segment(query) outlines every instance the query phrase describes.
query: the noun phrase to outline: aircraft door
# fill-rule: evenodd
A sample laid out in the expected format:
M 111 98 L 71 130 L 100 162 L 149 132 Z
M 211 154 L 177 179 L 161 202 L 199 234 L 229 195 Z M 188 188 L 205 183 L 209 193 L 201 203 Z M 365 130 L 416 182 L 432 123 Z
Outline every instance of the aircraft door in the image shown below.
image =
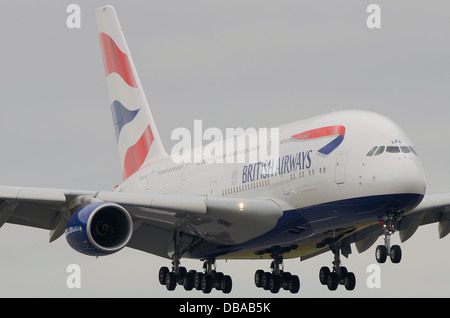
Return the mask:
M 336 160 L 335 179 L 336 184 L 343 184 L 345 181 L 345 172 L 347 157 L 348 154 L 346 153 L 341 153 L 337 155 Z
M 209 195 L 211 196 L 215 196 L 217 193 L 217 182 L 215 181 L 211 181 L 210 184 L 210 191 Z
M 147 179 L 146 186 L 146 190 L 151 190 L 152 186 L 153 186 L 153 182 L 155 178 L 155 171 L 151 171 L 148 176 Z
M 288 174 L 282 174 L 281 177 L 281 182 L 283 194 L 288 195 L 286 194 L 290 194 L 290 175 Z

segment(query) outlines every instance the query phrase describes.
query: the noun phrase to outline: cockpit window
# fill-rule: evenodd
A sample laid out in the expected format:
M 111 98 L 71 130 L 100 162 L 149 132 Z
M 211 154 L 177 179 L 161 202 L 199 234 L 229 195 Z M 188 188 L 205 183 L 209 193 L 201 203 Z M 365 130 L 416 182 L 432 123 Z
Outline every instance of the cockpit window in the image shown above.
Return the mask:
M 417 155 L 417 153 L 415 149 L 411 146 L 375 146 L 365 155 L 368 156 L 376 156 L 380 155 L 386 151 L 388 153 L 401 153 L 399 152 L 406 153 L 411 153 L 411 152 L 416 155 Z
M 400 152 L 400 148 L 397 146 L 387 146 L 386 151 L 392 153 L 398 153 Z
M 385 149 L 385 146 L 380 146 L 376 152 L 375 151 L 375 156 L 377 156 L 383 153 Z
M 403 153 L 410 153 L 411 151 L 411 149 L 407 146 L 401 146 L 400 148 Z
M 378 147 L 376 146 L 374 147 L 368 152 L 366 156 L 372 156 L 375 152 Z

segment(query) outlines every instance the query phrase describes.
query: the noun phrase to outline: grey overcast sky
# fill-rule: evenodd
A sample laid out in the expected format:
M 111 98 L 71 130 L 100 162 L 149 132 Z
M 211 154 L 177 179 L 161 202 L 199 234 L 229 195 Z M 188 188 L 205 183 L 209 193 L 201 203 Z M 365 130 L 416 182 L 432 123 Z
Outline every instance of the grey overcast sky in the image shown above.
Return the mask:
M 429 193 L 450 192 L 450 136 L 448 107 L 450 91 L 450 1 L 364 1 L 359 0 L 339 1 L 236 0 L 146 1 L 49 0 L 45 1 L 17 0 L 2 2 L 0 6 L 1 73 L 0 184 L 90 190 L 109 190 L 122 181 L 95 20 L 95 8 L 108 4 L 115 6 L 158 127 L 167 149 L 171 148 L 170 132 L 177 127 L 192 128 L 194 119 L 203 119 L 203 127 L 268 127 L 340 109 L 363 109 L 382 113 L 397 122 L 414 142 L 426 170 Z M 131 249 L 97 259 L 79 254 L 70 248 L 63 237 L 49 245 L 47 231 L 6 224 L 0 229 L 0 297 L 223 297 L 221 293 L 186 292 L 180 287 L 172 294 L 159 284 L 156 277 L 160 266 L 169 266 L 169 261 Z M 450 238 L 438 239 L 437 224 L 420 228 L 412 238 L 403 244 L 403 260 L 398 266 L 388 262 L 381 266 L 381 289 L 371 289 L 366 286 L 367 266 L 374 263 L 374 247 L 359 255 L 354 247 L 349 259 L 343 258 L 343 264 L 357 275 L 357 288 L 351 293 L 341 288 L 332 293 L 318 282 L 318 269 L 324 265 L 331 266 L 332 254 L 328 253 L 303 262 L 297 259 L 284 262 L 287 270 L 300 276 L 301 290 L 295 297 L 449 297 Z M 232 297 L 275 297 L 269 293 L 254 287 L 253 276 L 256 269 L 269 269 L 269 261 L 218 261 L 219 270 L 233 276 Z M 81 29 L 66 28 L 66 8 L 71 2 L 81 6 Z M 381 9 L 381 29 L 370 29 L 366 27 L 367 5 L 377 3 Z M 66 285 L 68 264 L 78 264 L 81 269 L 81 289 L 69 289 Z M 200 271 L 202 262 L 189 259 L 182 264 Z M 293 297 L 281 291 L 276 297 Z M 394 235 L 392 243 L 399 243 L 398 235 Z

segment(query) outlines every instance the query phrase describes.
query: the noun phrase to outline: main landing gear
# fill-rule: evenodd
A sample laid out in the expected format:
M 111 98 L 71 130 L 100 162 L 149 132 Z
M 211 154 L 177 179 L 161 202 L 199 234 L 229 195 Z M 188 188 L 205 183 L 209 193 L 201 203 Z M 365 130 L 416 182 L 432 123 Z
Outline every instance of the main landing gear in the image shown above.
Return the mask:
M 319 272 L 319 279 L 322 285 L 327 285 L 328 289 L 332 291 L 337 289 L 338 285 L 342 285 L 348 290 L 353 290 L 356 285 L 356 278 L 354 273 L 347 271 L 346 267 L 341 266 L 340 257 L 341 248 L 334 246 L 329 246 L 334 254 L 333 268 L 332 271 L 326 266 L 322 267 Z
M 202 293 L 210 293 L 213 288 L 220 290 L 224 293 L 230 293 L 232 289 L 232 281 L 231 277 L 215 270 L 215 259 L 208 259 L 204 261 L 203 269 L 204 267 L 204 272 L 198 272 L 194 270 L 187 271 L 185 267 L 180 267 L 180 261 L 176 260 L 172 262 L 172 272 L 166 267 L 161 267 L 158 276 L 160 284 L 166 286 L 167 290 L 174 291 L 177 285 L 183 285 L 184 289 L 188 291 L 195 289 L 204 291 Z
M 288 272 L 284 272 L 281 268 L 283 265 L 283 259 L 282 255 L 272 255 L 273 260 L 271 266 L 272 272 L 265 272 L 262 270 L 257 270 L 255 273 L 254 279 L 256 287 L 261 288 L 265 290 L 269 290 L 273 293 L 278 293 L 281 288 L 288 290 L 292 293 L 297 293 L 300 288 L 300 282 L 299 277 Z
M 389 215 L 385 214 L 378 219 L 380 224 L 383 226 L 384 236 L 385 236 L 384 241 L 384 245 L 378 245 L 376 249 L 375 256 L 378 263 L 385 263 L 388 255 L 393 263 L 400 263 L 402 256 L 401 246 L 397 245 L 390 246 L 390 239 L 391 235 L 395 233 L 395 227 L 394 225 L 397 218 L 393 215 Z

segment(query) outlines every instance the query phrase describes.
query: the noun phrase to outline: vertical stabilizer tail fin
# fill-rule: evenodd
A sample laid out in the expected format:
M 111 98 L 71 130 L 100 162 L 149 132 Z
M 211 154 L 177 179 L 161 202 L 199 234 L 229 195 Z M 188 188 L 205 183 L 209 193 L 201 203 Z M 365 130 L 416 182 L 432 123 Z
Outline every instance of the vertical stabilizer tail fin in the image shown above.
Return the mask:
M 131 55 L 114 8 L 110 6 L 104 6 L 96 9 L 96 15 L 103 60 L 115 131 L 124 180 L 141 168 L 146 163 L 150 163 L 168 157 L 158 132 L 145 95 L 133 62 Z

